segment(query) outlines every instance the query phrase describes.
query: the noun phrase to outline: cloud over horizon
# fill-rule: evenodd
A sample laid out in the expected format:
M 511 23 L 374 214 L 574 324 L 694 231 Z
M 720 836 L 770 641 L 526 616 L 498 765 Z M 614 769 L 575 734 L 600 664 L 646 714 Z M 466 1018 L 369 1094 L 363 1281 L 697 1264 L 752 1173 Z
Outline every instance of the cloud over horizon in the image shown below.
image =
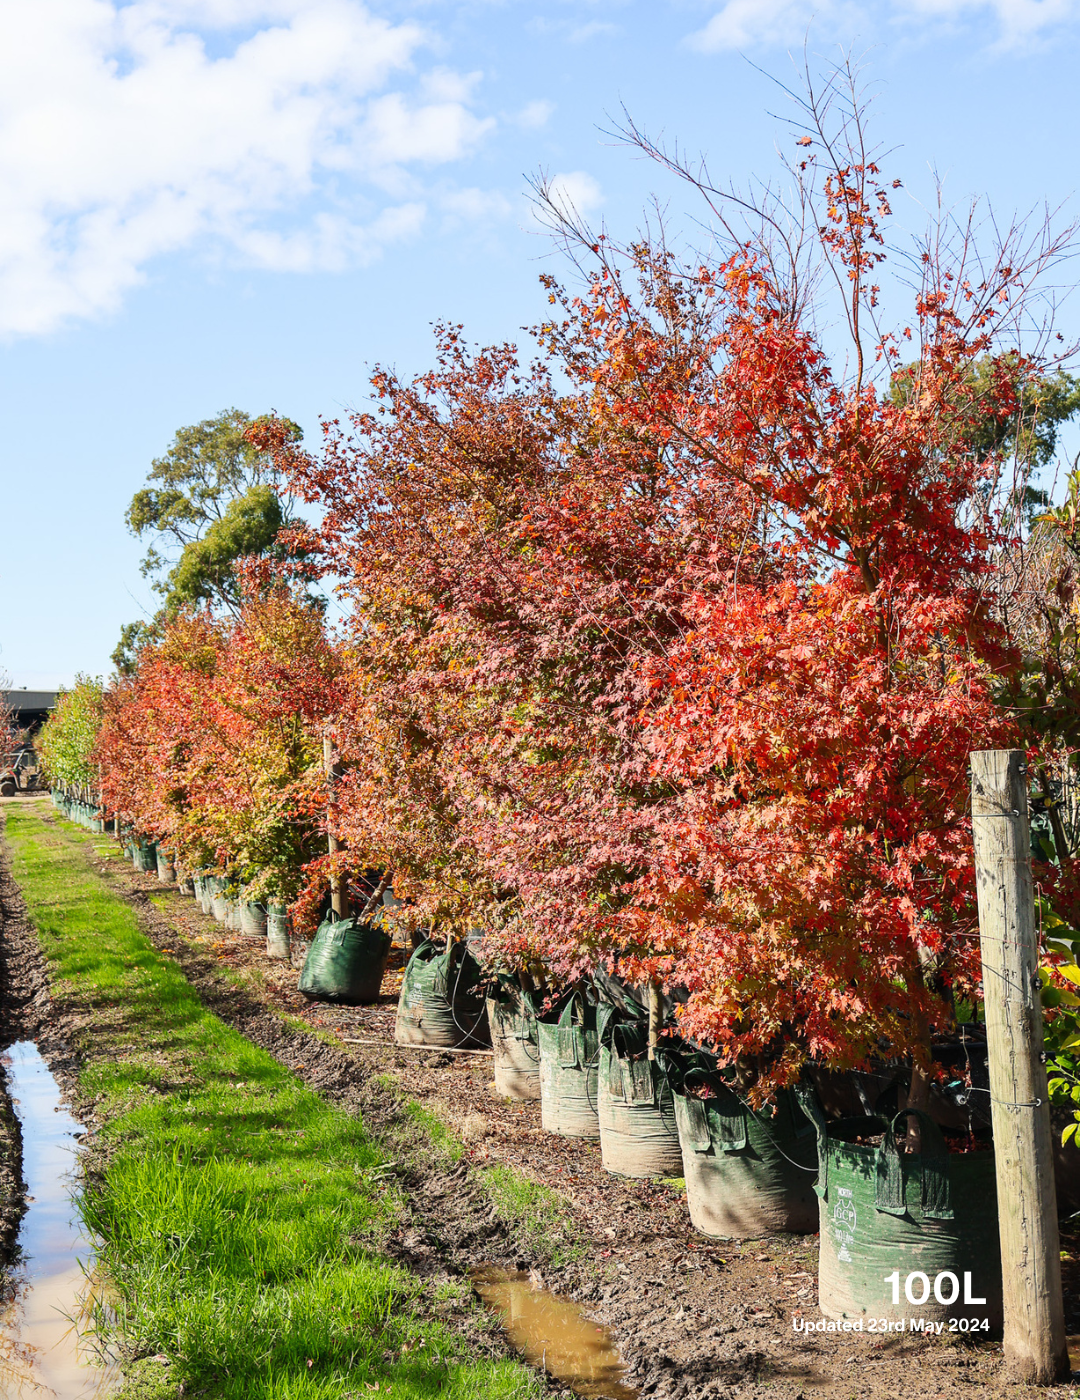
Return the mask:
M 0 228 L 0 333 L 42 334 L 72 320 L 113 312 L 157 257 L 197 247 L 248 266 L 285 271 L 335 270 L 372 260 L 390 242 L 415 236 L 425 219 L 424 176 L 469 154 L 493 124 L 471 108 L 478 74 L 460 75 L 436 67 L 418 74 L 416 64 L 431 38 L 418 24 L 386 22 L 355 0 L 36 0 L 0 0 L 6 46 L 0 58 L 0 179 L 5 216 Z
M 1042 40 L 1052 31 L 1080 19 L 1080 0 L 880 0 L 874 5 L 856 4 L 849 0 L 727 0 L 706 25 L 689 36 L 689 45 L 702 52 L 711 53 L 802 43 L 809 32 L 813 38 L 841 33 L 848 43 L 855 37 L 865 38 L 884 25 L 892 32 L 914 23 L 970 25 L 982 31 L 979 46 L 1003 50 Z

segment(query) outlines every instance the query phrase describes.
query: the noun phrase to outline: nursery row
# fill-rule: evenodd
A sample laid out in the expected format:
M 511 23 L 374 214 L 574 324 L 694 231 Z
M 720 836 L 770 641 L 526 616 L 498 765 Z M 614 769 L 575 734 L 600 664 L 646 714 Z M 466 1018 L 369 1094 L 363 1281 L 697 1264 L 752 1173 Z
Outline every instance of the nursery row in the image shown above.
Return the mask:
M 395 1026 L 397 1044 L 456 1050 L 491 1047 L 496 1091 L 510 1099 L 539 1101 L 544 1131 L 599 1142 L 604 1168 L 620 1176 L 684 1179 L 690 1218 L 700 1233 L 726 1238 L 757 1238 L 775 1232 L 820 1233 L 820 1303 L 825 1316 L 839 1321 L 910 1320 L 914 1309 L 926 1325 L 939 1322 L 977 1333 L 1001 1326 L 1001 1277 L 995 1212 L 994 1159 L 985 1116 L 971 1102 L 971 1094 L 937 1095 L 934 1115 L 948 1124 L 943 1130 L 925 1114 L 897 1107 L 904 1097 L 895 1069 L 881 1064 L 863 1075 L 831 1075 L 812 1065 L 795 1089 L 778 1091 L 768 1108 L 754 1108 L 713 1054 L 675 1034 L 673 1007 L 602 973 L 560 993 L 490 968 L 482 936 L 440 947 L 426 939 L 412 952 L 401 989 Z M 396 912 L 386 904 L 369 924 L 353 918 L 324 921 L 309 950 L 299 986 L 309 995 L 352 1004 L 378 999 Z M 120 832 L 133 866 L 196 899 L 204 913 L 262 945 L 271 957 L 287 956 L 271 917 L 257 904 L 235 900 L 219 877 L 177 871 L 166 852 Z M 968 1079 L 985 1080 L 986 1048 L 978 1027 L 968 1027 L 957 1045 L 935 1047 L 942 1066 L 962 1056 Z M 916 1118 L 922 1135 L 922 1158 L 911 1158 L 902 1150 L 909 1118 Z M 101 826 L 90 806 L 53 798 L 74 821 Z
M 839 1274 L 879 1269 L 855 1250 L 870 1220 L 904 1229 L 919 1210 L 944 1236 L 969 1208 L 991 1219 L 990 1152 L 968 1131 L 941 1148 L 948 1084 L 975 1089 L 965 1038 L 983 1000 L 967 766 L 972 750 L 1025 748 L 1036 828 L 1055 1083 L 1080 1096 L 1075 953 L 1080 934 L 1079 820 L 1066 802 L 1080 722 L 1080 638 L 1075 625 L 1076 509 L 1028 514 L 1031 453 L 1054 447 L 1031 433 L 1056 367 L 998 343 L 998 318 L 1022 300 L 1039 265 L 1006 245 L 985 260 L 978 288 L 959 278 L 943 243 L 929 252 L 909 325 L 870 344 L 889 201 L 879 173 L 853 150 L 851 163 L 829 177 L 816 226 L 845 296 L 858 370 L 831 361 L 816 329 L 827 322 L 797 274 L 751 238 L 719 262 L 684 266 L 663 245 L 592 243 L 580 251 L 590 270 L 578 297 L 547 281 L 555 318 L 535 331 L 537 354 L 527 365 L 512 346 L 470 348 L 456 326 L 439 329 L 437 366 L 412 381 L 377 371 L 370 410 L 325 426 L 321 451 L 305 451 L 292 424 L 260 418 L 246 432 L 284 493 L 310 507 L 314 524 L 290 524 L 269 554 L 240 563 L 225 611 L 166 606 L 110 688 L 85 680 L 63 697 L 41 740 L 49 777 L 132 837 L 137 861 L 149 842 L 219 913 L 261 938 L 263 918 L 313 941 L 302 983 L 308 994 L 360 998 L 376 983 L 390 925 L 413 946 L 398 1035 L 428 1034 L 439 998 L 415 989 L 426 966 L 453 1011 L 477 954 L 490 986 L 515 987 L 509 1041 L 537 1057 L 547 1095 L 567 1093 L 544 1119 L 599 1131 L 603 1091 L 665 1142 L 723 1167 L 752 1159 L 753 1124 L 795 1136 L 778 1159 L 811 1176 L 802 1154 L 817 1142 L 817 1183 Z M 897 1081 L 893 1115 L 870 1131 L 791 1096 L 879 1066 Z M 333 585 L 343 620 L 331 630 L 315 588 Z M 923 1113 L 899 1149 L 892 1116 Z M 921 1208 L 900 1199 L 910 1169 L 921 1179 Z M 486 1001 L 476 989 L 467 1032 L 480 1034 Z M 609 990 L 636 988 L 633 1012 Z

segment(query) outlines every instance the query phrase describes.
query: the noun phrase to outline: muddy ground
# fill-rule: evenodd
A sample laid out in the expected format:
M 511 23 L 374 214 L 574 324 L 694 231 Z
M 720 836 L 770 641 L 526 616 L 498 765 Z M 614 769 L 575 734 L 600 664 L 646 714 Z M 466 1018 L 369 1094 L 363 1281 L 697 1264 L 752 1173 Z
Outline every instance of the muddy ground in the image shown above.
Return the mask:
M 25 1207 L 25 1186 L 21 1171 L 21 1137 L 19 1123 L 12 1106 L 8 1091 L 6 1067 L 0 1061 L 0 1270 L 6 1270 L 13 1260 L 18 1233 Z M 10 1301 L 9 1279 L 3 1274 L 0 1278 L 0 1309 Z M 6 1048 L 1 1041 L 0 1048 Z
M 413 1216 L 389 1247 L 397 1258 L 421 1275 L 461 1274 L 481 1263 L 531 1269 L 547 1286 L 583 1302 L 591 1316 L 608 1327 L 627 1364 L 629 1381 L 651 1400 L 705 1400 L 715 1397 L 856 1397 L 905 1395 L 913 1400 L 994 1393 L 1010 1397 L 1039 1394 L 1057 1400 L 1080 1395 L 1073 1383 L 1039 1391 L 1006 1383 L 999 1346 L 906 1336 L 803 1336 L 794 1332 L 793 1317 L 816 1318 L 817 1237 L 776 1237 L 739 1243 L 706 1239 L 691 1230 L 681 1190 L 654 1183 L 621 1181 L 602 1170 L 598 1145 L 543 1134 L 538 1105 L 511 1104 L 494 1096 L 490 1056 L 401 1051 L 391 1041 L 401 959 L 388 972 L 379 1004 L 362 1009 L 309 1004 L 296 992 L 297 968 L 271 964 L 259 948 L 204 917 L 193 900 L 114 859 L 102 859 L 108 837 L 86 845 L 86 858 L 136 910 L 146 934 L 177 961 L 208 1006 L 317 1090 L 363 1116 L 374 1133 L 393 1131 L 403 1092 L 436 1112 L 467 1146 L 456 1167 L 427 1154 L 414 1155 L 403 1170 Z M 61 1013 L 51 999 L 37 946 L 25 923 L 21 899 L 4 869 L 1 996 L 10 1038 L 35 1038 L 64 1088 L 74 1090 L 74 1046 L 86 1040 L 76 1012 Z M 531 1253 L 494 1209 L 478 1174 L 500 1162 L 557 1191 L 569 1210 L 580 1249 L 572 1262 L 553 1264 L 553 1240 Z M 1072 1258 L 1065 1264 L 1069 1331 L 1080 1331 L 1080 1240 L 1062 1239 Z M 53 820 L 51 807 L 34 804 L 39 814 Z M 93 1106 L 78 1104 L 85 1121 Z

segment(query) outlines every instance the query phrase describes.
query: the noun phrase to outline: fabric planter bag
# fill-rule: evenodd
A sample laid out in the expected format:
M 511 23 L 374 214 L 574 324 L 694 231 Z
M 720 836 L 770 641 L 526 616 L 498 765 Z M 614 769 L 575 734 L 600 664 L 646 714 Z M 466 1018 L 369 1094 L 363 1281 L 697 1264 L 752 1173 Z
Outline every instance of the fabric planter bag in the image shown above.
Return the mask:
M 208 915 L 216 918 L 214 907 L 214 901 L 219 889 L 219 880 L 211 874 L 205 874 L 203 878 L 203 894 L 204 900 L 203 911 Z
M 350 918 L 324 921 L 319 927 L 307 953 L 299 983 L 299 991 L 307 998 L 351 1005 L 378 1000 L 391 941 L 389 935 L 380 928 Z
M 537 1025 L 541 1064 L 540 1069 L 542 1124 L 544 1131 L 563 1136 L 598 1139 L 600 1135 L 598 1111 L 599 1038 L 614 1008 L 591 1004 L 580 990 L 568 999 L 556 1023 L 539 1021 Z
M 174 882 L 176 877 L 175 866 L 171 854 L 159 849 L 157 853 L 157 874 L 160 882 L 168 884 Z
M 238 906 L 239 910 L 239 924 L 240 930 L 245 938 L 261 943 L 265 941 L 267 933 L 267 916 L 265 907 L 256 902 L 240 901 Z
M 826 1317 L 853 1321 L 868 1318 L 950 1324 L 956 1318 L 959 1329 L 978 1336 L 1001 1331 L 1003 1308 L 994 1151 L 949 1154 L 937 1125 L 922 1112 L 905 1108 L 892 1119 L 866 1118 L 826 1123 L 823 1117 L 816 1118 L 821 1166 L 817 1187 L 820 1209 L 819 1306 Z M 895 1140 L 911 1115 L 919 1120 L 922 1148 L 920 1153 L 903 1153 Z M 882 1135 L 881 1145 L 866 1145 L 851 1139 Z
M 448 1048 L 486 1047 L 490 1042 L 485 1000 L 481 984 L 482 970 L 464 943 L 457 942 L 440 952 L 431 941 L 425 941 L 415 950 L 406 967 L 395 1022 L 395 1042 L 404 1045 L 425 1045 Z
M 289 918 L 285 907 L 271 904 L 267 906 L 266 935 L 266 951 L 268 957 L 288 961 L 291 956 L 291 939 Z
M 750 1109 L 715 1072 L 692 1070 L 684 1075 L 674 1100 L 691 1223 L 701 1234 L 731 1238 L 754 1238 L 774 1232 L 813 1233 L 818 1229 L 818 1203 L 813 1190 L 817 1164 L 814 1124 L 806 1117 L 791 1091 L 779 1091 L 771 1111 Z M 706 1087 L 712 1096 L 703 1098 L 691 1091 Z
M 155 843 L 151 842 L 136 841 L 134 848 L 133 860 L 135 869 L 143 873 L 157 873 L 157 849 Z
M 501 973 L 489 990 L 486 1004 L 493 1051 L 495 1089 L 503 1097 L 520 1101 L 540 1099 L 540 1064 L 535 1000 L 532 993 L 525 991 L 509 976 Z
M 225 924 L 227 915 L 226 883 L 218 877 L 213 877 L 211 885 L 211 912 L 214 918 L 221 924 Z
M 671 1086 L 662 1059 L 649 1059 L 647 1029 L 641 1024 L 611 1023 L 600 1050 L 598 1084 L 598 1118 L 603 1168 L 612 1173 L 627 1177 L 681 1177 L 683 1164 Z

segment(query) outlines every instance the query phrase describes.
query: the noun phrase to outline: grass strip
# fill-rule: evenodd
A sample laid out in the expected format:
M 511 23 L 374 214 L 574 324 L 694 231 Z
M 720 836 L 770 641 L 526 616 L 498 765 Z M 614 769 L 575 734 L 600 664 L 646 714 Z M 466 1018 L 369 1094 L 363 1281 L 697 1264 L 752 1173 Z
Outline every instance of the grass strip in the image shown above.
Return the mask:
M 106 1122 L 103 1171 L 82 1199 L 87 1224 L 102 1238 L 101 1262 L 114 1292 L 120 1331 L 132 1356 L 166 1355 L 170 1387 L 229 1400 L 354 1400 L 373 1391 L 395 1397 L 447 1396 L 467 1400 L 528 1400 L 544 1387 L 530 1370 L 512 1361 L 468 1361 L 460 1338 L 437 1314 L 471 1306 L 466 1289 L 451 1285 L 437 1293 L 379 1254 L 379 1241 L 400 1219 L 405 1205 L 395 1178 L 358 1119 L 325 1103 L 271 1057 L 207 1011 L 179 969 L 141 934 L 134 913 L 85 864 L 75 840 L 33 814 L 18 812 L 6 820 L 15 873 L 50 966 L 53 995 L 84 1023 L 82 1086 Z

